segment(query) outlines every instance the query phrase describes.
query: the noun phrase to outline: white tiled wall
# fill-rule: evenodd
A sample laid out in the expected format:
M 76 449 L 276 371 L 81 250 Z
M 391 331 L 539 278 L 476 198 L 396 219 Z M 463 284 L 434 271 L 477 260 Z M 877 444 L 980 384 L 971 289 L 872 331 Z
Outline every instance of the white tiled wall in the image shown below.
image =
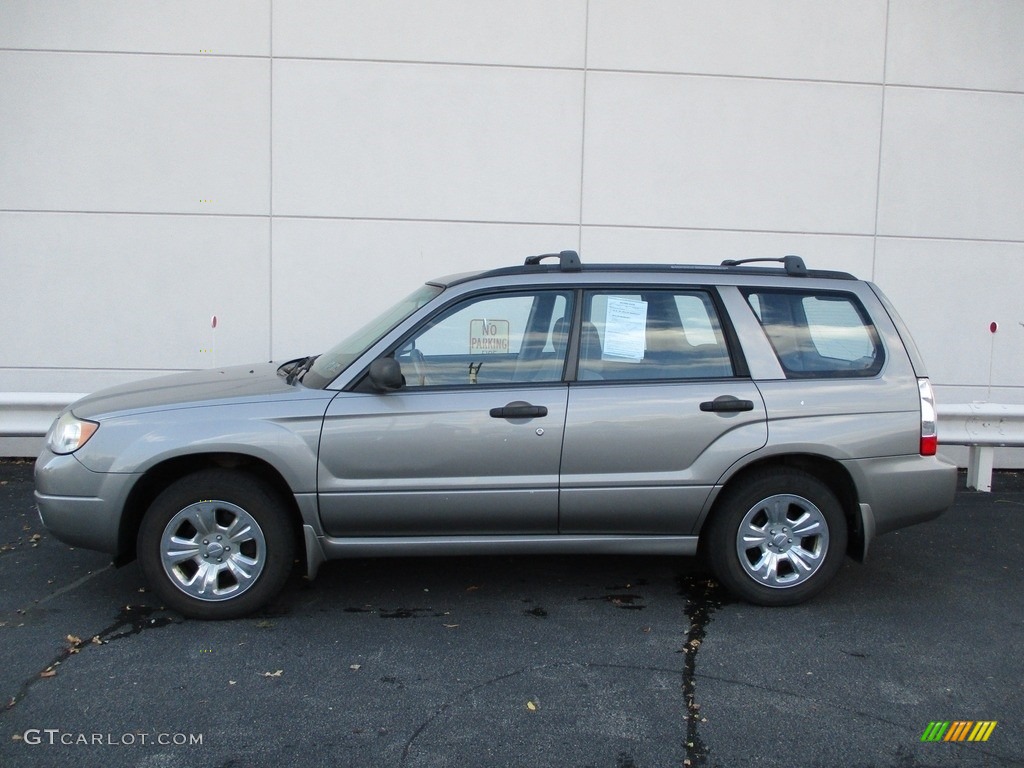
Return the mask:
M 578 218 L 581 174 L 582 72 L 565 70 L 327 61 L 285 60 L 274 64 L 274 214 L 462 221 L 571 222 Z
M 968 239 L 1024 241 L 1024 94 L 895 87 L 887 90 L 879 198 L 879 234 L 921 237 L 944 237 Z
M 603 69 L 786 79 L 881 83 L 884 65 L 886 0 L 787 0 L 779 3 L 762 0 L 732 0 L 723 3 L 694 0 L 591 0 L 589 5 L 588 66 Z
M 266 56 L 270 55 L 271 0 L 138 0 L 90 0 L 86 2 L 72 2 L 68 0 L 0 0 L 0 49 L 31 49 L 35 50 Z
M 833 233 L 870 233 L 873 226 L 881 103 L 881 87 L 765 80 L 637 74 L 595 73 L 588 77 L 584 170 L 585 176 L 583 222 L 651 226 Z
M 187 56 L 154 56 L 48 52 L 0 51 L 0 103 L 5 117 L 0 120 L 0 145 L 3 157 L 0 178 L 0 210 L 103 211 L 117 212 L 269 214 L 270 65 L 266 59 Z
M 68 390 L 59 373 L 43 391 L 75 391 L 90 389 L 84 371 L 121 369 L 153 371 L 207 367 L 227 362 L 266 359 L 270 301 L 269 221 L 264 217 L 238 217 L 0 212 L 0 251 L 3 255 L 4 300 L 0 304 L 4 367 L 0 371 L 0 391 L 19 391 L 17 369 L 74 369 L 78 387 Z M 218 316 L 218 329 L 211 330 L 212 316 Z
M 432 275 L 516 263 L 526 254 L 579 247 L 585 261 L 717 262 L 723 258 L 800 253 L 810 264 L 874 278 L 892 297 L 913 329 L 943 396 L 1024 402 L 1024 318 L 1017 289 L 1024 279 L 1024 4 L 1018 0 L 762 0 L 386 0 L 354 3 L 328 0 L 0 1 L 0 392 L 83 391 L 169 370 L 305 354 L 323 348 L 372 311 Z
M 1024 89 L 1024 8 L 1019 0 L 890 0 L 889 42 L 887 61 L 887 76 L 890 83 L 934 87 L 1008 91 L 1020 94 Z
M 273 4 L 274 56 L 285 57 L 383 61 L 463 63 L 561 68 L 581 68 L 584 63 L 586 0 L 429 0 L 374 0 L 370 2 L 337 2 L 333 0 L 276 0 Z

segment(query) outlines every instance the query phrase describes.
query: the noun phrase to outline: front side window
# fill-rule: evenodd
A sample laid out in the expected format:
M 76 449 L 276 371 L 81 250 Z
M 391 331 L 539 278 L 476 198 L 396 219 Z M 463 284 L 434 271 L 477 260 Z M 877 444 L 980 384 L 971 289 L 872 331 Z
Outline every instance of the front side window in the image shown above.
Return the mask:
M 788 378 L 826 378 L 874 376 L 880 371 L 884 361 L 884 352 L 877 332 L 859 301 L 852 294 L 823 292 L 749 290 L 746 297 L 772 346 Z
M 559 382 L 563 374 L 571 309 L 571 293 L 563 291 L 538 291 L 481 295 L 465 300 L 435 316 L 411 337 L 402 342 L 394 354 L 400 365 L 407 387 L 420 387 Z
M 710 295 L 704 291 L 639 289 L 635 292 L 613 291 L 589 291 L 585 298 L 580 340 L 579 380 L 634 380 L 711 378 L 730 377 L 735 374 L 715 307 Z

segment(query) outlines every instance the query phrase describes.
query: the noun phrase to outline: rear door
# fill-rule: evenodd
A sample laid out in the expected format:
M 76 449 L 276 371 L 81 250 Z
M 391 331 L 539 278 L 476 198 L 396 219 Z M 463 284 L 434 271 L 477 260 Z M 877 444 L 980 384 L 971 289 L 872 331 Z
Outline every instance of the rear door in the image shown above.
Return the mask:
M 583 299 L 576 380 L 570 387 L 562 459 L 559 531 L 568 534 L 688 534 L 693 531 L 703 506 L 716 482 L 735 461 L 767 444 L 766 410 L 760 393 L 745 372 L 743 361 L 731 353 L 713 292 L 702 289 L 633 288 L 586 291 Z

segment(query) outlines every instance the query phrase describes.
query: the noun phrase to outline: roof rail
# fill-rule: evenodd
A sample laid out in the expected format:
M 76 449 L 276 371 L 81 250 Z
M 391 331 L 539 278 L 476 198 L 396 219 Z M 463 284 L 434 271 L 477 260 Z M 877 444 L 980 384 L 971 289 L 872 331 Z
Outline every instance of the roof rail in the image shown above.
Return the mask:
M 725 260 L 721 262 L 721 266 L 728 267 L 732 267 L 755 262 L 769 262 L 782 263 L 784 267 L 786 274 L 792 276 L 808 276 L 808 270 L 802 258 L 795 255 L 787 255 L 781 258 L 752 258 L 737 260 Z
M 571 272 L 582 271 L 582 265 L 577 251 L 565 250 L 558 253 L 554 253 L 531 256 L 526 258 L 524 262 L 526 266 L 535 266 L 540 265 L 542 259 L 558 257 L 559 261 L 559 270 L 565 272 Z

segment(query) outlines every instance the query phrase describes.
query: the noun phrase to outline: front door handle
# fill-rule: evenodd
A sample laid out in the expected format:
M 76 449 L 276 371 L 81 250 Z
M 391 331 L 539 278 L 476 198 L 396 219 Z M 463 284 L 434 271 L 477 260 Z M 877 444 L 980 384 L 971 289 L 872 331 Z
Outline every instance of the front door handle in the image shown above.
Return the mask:
M 489 415 L 494 418 L 515 419 L 543 417 L 548 414 L 548 409 L 544 406 L 539 406 L 520 401 L 516 401 L 508 404 L 503 407 L 490 408 Z
M 712 401 L 701 402 L 699 407 L 701 411 L 708 412 L 737 412 L 752 411 L 754 408 L 754 403 L 750 400 L 739 399 L 730 395 L 724 395 L 716 398 Z

